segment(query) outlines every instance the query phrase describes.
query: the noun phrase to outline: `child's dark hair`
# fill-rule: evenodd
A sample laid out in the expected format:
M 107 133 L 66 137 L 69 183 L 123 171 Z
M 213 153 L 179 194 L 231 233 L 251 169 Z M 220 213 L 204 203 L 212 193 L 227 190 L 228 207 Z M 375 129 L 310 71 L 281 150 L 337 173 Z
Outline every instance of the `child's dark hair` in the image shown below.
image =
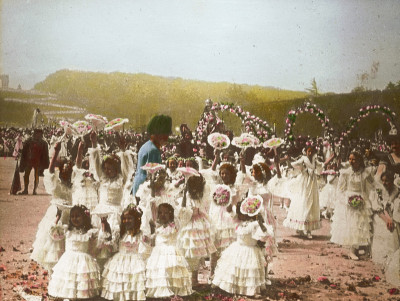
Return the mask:
M 157 214 L 158 216 L 158 212 L 161 207 L 163 207 L 167 208 L 169 213 L 172 217 L 172 220 L 174 220 L 174 210 L 173 206 L 167 203 L 162 203 L 158 206 L 157 210 Z M 157 218 L 158 220 L 158 217 Z
M 237 171 L 235 167 L 231 164 L 227 163 L 225 163 L 221 165 L 219 170 L 219 174 L 222 172 L 220 171 L 224 169 L 228 170 L 231 176 L 230 178 L 230 182 L 226 184 L 233 185 L 235 183 L 237 175 Z
M 77 205 L 73 206 L 70 212 L 70 217 L 73 211 L 79 211 L 82 216 L 83 216 L 83 220 L 82 227 L 78 229 L 80 229 L 86 232 L 92 228 L 91 221 L 90 213 L 88 208 L 86 206 L 82 205 Z M 69 220 L 68 230 L 72 230 L 76 227 L 72 224 L 71 220 L 71 216 Z
M 126 232 L 127 231 L 124 223 L 122 223 L 123 217 L 123 216 L 127 214 L 133 217 L 134 219 L 134 231 L 136 234 L 139 230 L 141 225 L 141 218 L 143 214 L 142 210 L 137 206 L 133 204 L 129 204 L 124 210 L 121 215 L 120 235 L 120 237 L 124 237 L 123 236 Z
M 391 181 L 389 182 L 393 182 L 395 177 L 395 175 L 391 170 L 387 170 L 381 174 L 380 179 L 382 179 L 385 175 L 387 179 Z
M 106 163 L 107 163 L 113 166 L 113 167 L 117 172 L 117 174 L 121 174 L 121 161 L 119 157 L 115 154 L 108 154 L 110 155 L 105 155 L 103 158 L 102 164 L 101 167 L 103 171 Z
M 271 172 L 267 164 L 261 162 L 259 163 L 253 164 L 253 166 L 252 167 L 255 172 L 255 173 L 260 174 L 260 173 L 262 174 L 263 182 L 266 183 L 271 179 Z
M 61 176 L 62 174 L 68 172 L 70 177 L 72 175 L 73 167 L 74 164 L 72 160 L 64 159 L 65 160 L 61 160 L 59 164 L 59 176 L 62 181 Z
M 204 192 L 205 182 L 205 181 L 202 175 L 198 175 L 200 176 L 191 176 L 187 181 L 187 186 L 188 192 L 191 198 L 194 199 L 198 199 L 202 198 Z

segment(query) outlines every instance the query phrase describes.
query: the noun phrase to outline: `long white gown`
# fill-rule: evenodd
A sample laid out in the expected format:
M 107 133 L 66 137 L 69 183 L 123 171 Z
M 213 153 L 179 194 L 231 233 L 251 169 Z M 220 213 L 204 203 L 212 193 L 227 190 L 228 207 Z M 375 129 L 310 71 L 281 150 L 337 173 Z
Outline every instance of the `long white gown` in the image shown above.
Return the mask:
M 373 236 L 371 246 L 372 256 L 372 260 L 383 268 L 386 269 L 389 260 L 395 251 L 400 247 L 399 240 L 399 220 L 400 214 L 398 211 L 400 203 L 399 191 L 397 187 L 394 188 L 390 195 L 386 189 L 382 189 L 380 198 L 376 190 L 370 193 L 372 208 L 374 213 L 373 218 Z M 391 232 L 387 229 L 387 225 L 379 215 L 379 214 L 384 212 L 385 210 L 393 220 L 396 228 Z
M 371 203 L 369 197 L 370 192 L 374 184 L 374 179 L 370 169 L 366 168 L 356 172 L 350 167 L 340 171 L 337 189 L 335 209 L 332 219 L 331 230 L 331 242 L 341 245 L 353 247 L 369 245 L 371 240 L 371 225 L 372 217 Z M 348 198 L 353 195 L 360 195 L 364 200 L 364 204 L 360 209 L 353 208 L 348 205 Z
M 298 160 L 291 163 L 293 167 L 301 170 L 301 172 L 291 183 L 291 204 L 286 218 L 283 223 L 284 226 L 291 229 L 309 231 L 321 228 L 320 216 L 319 195 L 317 179 L 317 174 L 319 174 L 323 166 L 323 164 L 318 161 L 316 155 L 313 155 L 311 162 L 307 156 L 303 156 Z

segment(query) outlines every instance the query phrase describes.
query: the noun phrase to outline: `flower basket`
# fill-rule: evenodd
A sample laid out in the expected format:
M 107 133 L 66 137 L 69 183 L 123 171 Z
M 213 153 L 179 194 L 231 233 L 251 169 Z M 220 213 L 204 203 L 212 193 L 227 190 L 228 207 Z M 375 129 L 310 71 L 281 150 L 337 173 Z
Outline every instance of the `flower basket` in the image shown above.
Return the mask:
M 89 132 L 92 128 L 90 124 L 86 121 L 82 121 L 77 121 L 76 122 L 72 124 L 72 126 L 76 131 L 79 134 L 77 135 L 83 136 Z
M 235 136 L 232 140 L 232 145 L 236 146 L 240 148 L 255 147 L 257 147 L 260 143 L 259 139 L 252 135 L 247 133 L 244 133 L 240 135 L 242 136 L 236 137 Z
M 196 169 L 189 167 L 179 167 L 181 168 L 177 168 L 177 172 L 178 170 L 186 179 L 192 176 L 200 176 L 200 174 Z
M 153 174 L 159 170 L 166 168 L 164 167 L 166 166 L 158 163 L 148 163 L 141 167 L 144 171 L 145 170 L 151 174 Z
M 114 119 L 105 125 L 104 130 L 107 131 L 114 130 L 118 130 L 122 129 L 122 128 L 124 124 L 125 123 L 129 122 L 129 120 L 125 118 L 118 118 Z
M 284 143 L 283 139 L 279 138 L 272 138 L 268 140 L 263 143 L 263 147 L 266 148 L 276 148 L 283 144 Z
M 87 114 L 85 117 L 85 119 L 91 122 L 95 130 L 103 129 L 108 122 L 107 118 L 100 115 L 94 114 Z
M 211 133 L 207 138 L 208 143 L 215 149 L 225 149 L 229 147 L 230 143 L 228 136 L 220 133 Z

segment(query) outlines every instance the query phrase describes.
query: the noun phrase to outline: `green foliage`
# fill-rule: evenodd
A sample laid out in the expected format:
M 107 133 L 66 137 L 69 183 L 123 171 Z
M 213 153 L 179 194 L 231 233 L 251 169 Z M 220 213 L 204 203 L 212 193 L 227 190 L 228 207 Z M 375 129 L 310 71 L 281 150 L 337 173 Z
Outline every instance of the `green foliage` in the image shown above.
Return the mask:
M 106 115 L 110 120 L 117 117 L 129 118 L 131 127 L 138 129 L 142 129 L 154 114 L 168 114 L 173 118 L 175 126 L 186 122 L 192 130 L 196 125 L 204 108 L 204 100 L 211 97 L 214 102 L 229 102 L 238 105 L 252 107 L 252 104 L 268 102 L 281 99 L 288 99 L 298 97 L 303 97 L 307 93 L 255 86 L 232 84 L 225 82 L 213 83 L 201 81 L 187 80 L 179 78 L 166 78 L 144 74 L 108 73 L 81 72 L 62 70 L 50 75 L 42 82 L 35 85 L 35 89 L 44 92 L 56 93 L 64 101 L 71 105 L 81 105 L 90 113 Z
M 44 94 L 34 96 L 19 92 L 11 92 L 0 90 L 1 120 L 4 125 L 6 122 L 25 127 L 31 122 L 33 110 L 38 106 L 34 104 L 11 103 L 4 100 L 6 98 L 21 98 L 46 97 L 47 93 L 57 94 L 57 99 L 48 101 L 49 106 L 39 106 L 42 111 L 55 111 L 49 104 L 60 104 L 85 108 L 81 114 L 62 114 L 67 108 L 60 108 L 59 118 L 74 120 L 83 119 L 87 112 L 106 116 L 109 120 L 119 117 L 128 118 L 130 121 L 126 128 L 131 127 L 136 130 L 143 130 L 152 116 L 156 114 L 169 114 L 173 120 L 173 129 L 185 122 L 193 131 L 204 109 L 206 99 L 210 98 L 216 102 L 236 105 L 268 122 L 271 127 L 276 124 L 277 135 L 282 137 L 285 127 L 285 120 L 289 111 L 303 105 L 308 99 L 307 92 L 291 91 L 268 87 L 233 84 L 225 82 L 214 83 L 201 81 L 187 80 L 180 78 L 166 78 L 144 74 L 130 74 L 118 72 L 108 73 L 84 72 L 61 70 L 50 75 L 42 82 L 35 85 L 35 89 Z M 345 130 L 352 116 L 357 116 L 359 110 L 362 106 L 377 104 L 388 106 L 396 113 L 400 115 L 400 89 L 393 89 L 391 84 L 385 91 L 361 91 L 345 94 L 326 94 L 313 97 L 312 102 L 318 105 L 330 120 L 330 125 L 336 133 Z M 308 135 L 314 136 L 323 134 L 323 129 L 316 116 L 308 113 L 298 115 L 293 130 L 294 135 Z M 385 116 L 374 113 L 356 126 L 351 134 L 371 135 L 378 127 L 386 131 L 387 124 Z M 238 118 L 228 112 L 218 113 L 227 123 L 228 127 L 232 126 L 237 134 L 242 125 Z M 400 87 L 400 81 L 393 86 Z

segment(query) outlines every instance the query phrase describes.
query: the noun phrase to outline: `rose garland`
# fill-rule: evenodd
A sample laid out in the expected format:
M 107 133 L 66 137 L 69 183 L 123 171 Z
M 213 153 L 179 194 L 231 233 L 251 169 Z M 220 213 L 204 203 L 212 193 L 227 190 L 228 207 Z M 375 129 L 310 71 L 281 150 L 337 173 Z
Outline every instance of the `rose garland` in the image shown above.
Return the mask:
M 358 123 L 364 118 L 368 116 L 372 113 L 383 114 L 381 115 L 386 116 L 386 120 L 390 125 L 393 129 L 394 125 L 394 119 L 396 115 L 389 107 L 378 105 L 369 105 L 361 108 L 359 110 L 357 117 L 350 117 L 350 120 L 346 128 L 346 130 L 341 133 L 340 142 L 344 141 L 344 137 L 346 137 L 349 135 L 356 125 Z
M 236 106 L 232 103 L 213 103 L 209 109 L 209 111 L 204 113 L 198 123 L 195 133 L 197 144 L 200 145 L 206 146 L 205 142 L 208 134 L 207 131 L 207 126 L 211 123 L 215 123 L 217 124 L 223 121 L 215 114 L 219 111 L 222 112 L 229 112 L 235 115 L 240 118 L 245 127 L 245 131 L 252 134 L 262 141 L 266 140 L 272 135 L 273 131 L 267 122 L 258 117 L 251 115 L 249 111 L 244 111 L 240 106 Z
M 329 125 L 329 119 L 323 111 L 315 104 L 306 101 L 303 105 L 294 110 L 290 110 L 285 121 L 286 125 L 286 128 L 284 133 L 287 140 L 294 140 L 294 137 L 292 129 L 295 124 L 296 119 L 299 114 L 304 113 L 310 113 L 315 115 L 319 120 L 322 126 L 326 130 L 328 135 L 331 137 L 333 133 L 333 129 Z

